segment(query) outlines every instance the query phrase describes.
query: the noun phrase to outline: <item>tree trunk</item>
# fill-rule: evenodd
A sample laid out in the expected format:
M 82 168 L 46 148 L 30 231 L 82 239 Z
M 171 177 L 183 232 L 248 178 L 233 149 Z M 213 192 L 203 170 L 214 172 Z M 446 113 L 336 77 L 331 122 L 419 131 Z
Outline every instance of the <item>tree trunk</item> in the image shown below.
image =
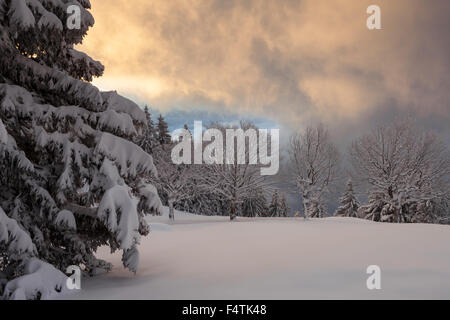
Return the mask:
M 172 199 L 170 199 L 168 200 L 169 210 L 169 218 L 170 220 L 174 220 L 174 204 Z
M 303 191 L 302 196 L 302 203 L 303 207 L 304 219 L 307 219 L 308 217 L 308 204 L 309 200 L 307 198 L 305 193 Z
M 236 217 L 236 209 L 235 202 L 233 201 L 231 202 L 230 215 L 230 221 L 233 221 Z

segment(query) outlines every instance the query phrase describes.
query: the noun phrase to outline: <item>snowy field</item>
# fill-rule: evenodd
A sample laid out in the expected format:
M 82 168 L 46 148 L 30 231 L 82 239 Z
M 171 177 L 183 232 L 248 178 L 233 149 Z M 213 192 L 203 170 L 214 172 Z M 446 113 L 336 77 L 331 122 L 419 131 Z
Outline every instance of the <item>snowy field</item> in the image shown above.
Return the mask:
M 384 224 L 349 218 L 305 219 L 301 218 L 275 219 L 250 219 L 238 218 L 237 222 L 230 223 L 227 217 L 205 217 L 176 212 L 176 221 L 171 224 L 166 216 L 149 218 L 152 229 L 151 234 L 142 240 L 140 248 L 140 267 L 136 276 L 123 268 L 120 254 L 111 255 L 106 247 L 97 254 L 115 265 L 110 274 L 82 280 L 82 291 L 64 297 L 76 299 L 390 299 L 394 298 L 407 299 L 450 299 L 450 227 L 439 225 L 409 224 Z M 373 264 L 381 266 L 381 290 L 368 290 L 366 286 L 366 267 Z

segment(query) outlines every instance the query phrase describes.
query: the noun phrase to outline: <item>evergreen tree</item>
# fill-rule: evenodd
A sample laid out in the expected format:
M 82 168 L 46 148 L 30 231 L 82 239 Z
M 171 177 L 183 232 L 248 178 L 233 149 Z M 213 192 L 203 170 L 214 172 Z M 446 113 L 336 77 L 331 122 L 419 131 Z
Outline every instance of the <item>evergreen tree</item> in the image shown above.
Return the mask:
M 171 137 L 169 133 L 168 126 L 168 125 L 163 116 L 161 114 L 158 118 L 157 131 L 157 139 L 160 145 L 164 145 L 172 143 L 171 142 Z
M 155 126 L 152 119 L 151 120 L 151 115 L 147 106 L 145 106 L 144 110 L 146 117 L 146 124 L 143 129 L 141 135 L 137 136 L 136 140 L 136 144 L 140 146 L 145 152 L 152 155 L 154 150 L 159 144 L 157 137 Z
M 283 194 L 280 201 L 280 216 L 283 217 L 288 217 L 288 215 L 290 208 L 289 208 L 287 203 L 286 196 L 287 195 Z
M 272 196 L 272 199 L 269 206 L 268 215 L 270 217 L 279 217 L 280 211 L 280 202 L 278 194 L 278 191 L 275 191 Z
M 327 214 L 327 210 L 326 206 L 321 198 L 322 194 L 316 194 L 310 199 L 309 200 L 309 204 L 307 208 L 306 215 L 305 217 L 314 218 L 322 218 L 326 216 Z
M 136 273 L 139 257 L 137 247 L 141 235 L 148 235 L 149 229 L 144 219 L 144 214 L 159 211 L 161 204 L 153 186 L 145 184 L 144 177 L 157 173 L 151 157 L 131 141 L 146 121 L 145 113 L 133 102 L 112 92 L 102 92 L 89 83 L 93 77 L 102 75 L 104 69 L 101 63 L 74 49 L 74 45 L 80 43 L 95 21 L 89 12 L 90 4 L 88 0 L 76 2 L 39 0 L 0 0 L 0 237 L 0 294 L 5 298 L 44 298 L 57 293 L 58 288 L 65 288 L 65 275 L 56 269 L 64 271 L 70 265 L 82 265 L 84 273 L 95 274 L 110 269 L 111 265 L 95 257 L 96 248 L 106 245 L 113 251 L 123 250 L 123 265 Z M 73 3 L 81 6 L 81 29 L 68 30 L 66 26 L 67 6 Z
M 268 208 L 268 212 L 267 216 L 270 217 L 286 217 L 288 216 L 289 208 L 287 204 L 286 197 L 284 193 L 280 198 L 278 191 L 275 191 L 272 196 L 272 198 Z
M 358 210 L 360 205 L 354 193 L 353 186 L 351 179 L 350 178 L 347 184 L 347 189 L 344 194 L 340 199 L 341 206 L 337 209 L 334 215 L 336 216 L 351 217 L 358 217 Z

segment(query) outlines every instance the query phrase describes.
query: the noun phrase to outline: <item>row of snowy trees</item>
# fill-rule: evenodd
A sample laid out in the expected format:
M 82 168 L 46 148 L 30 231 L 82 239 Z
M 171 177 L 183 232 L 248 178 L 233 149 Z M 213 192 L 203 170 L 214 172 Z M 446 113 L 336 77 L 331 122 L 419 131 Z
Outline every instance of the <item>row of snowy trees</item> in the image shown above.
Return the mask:
M 179 142 L 191 137 L 188 127 L 184 127 L 189 136 L 181 136 L 176 140 L 172 141 L 167 131 L 167 124 L 161 115 L 156 127 L 147 108 L 146 108 L 147 120 L 147 128 L 143 130 L 143 135 L 137 139 L 137 143 L 146 151 L 154 156 L 155 163 L 159 175 L 148 178 L 152 184 L 156 185 L 162 200 L 169 208 L 169 217 L 174 220 L 174 209 L 178 209 L 204 215 L 220 215 L 229 214 L 232 221 L 237 215 L 250 217 L 287 216 L 289 210 L 285 196 L 279 198 L 270 181 L 265 177 L 260 175 L 260 165 L 251 164 L 248 142 L 244 146 L 245 150 L 241 150 L 246 155 L 245 164 L 237 164 L 237 155 L 240 150 L 235 150 L 235 164 L 220 164 L 198 165 L 174 164 L 171 158 L 172 149 Z M 218 130 L 225 136 L 225 129 L 238 129 L 238 127 L 228 126 L 218 123 L 211 123 L 208 128 Z M 250 122 L 241 122 L 239 128 L 245 131 L 250 128 L 257 128 Z M 268 203 L 271 192 L 276 198 L 277 207 L 273 209 L 273 203 Z M 193 149 L 190 154 L 193 158 Z M 206 143 L 202 148 L 207 148 Z
M 307 128 L 302 132 L 292 135 L 288 145 L 289 157 L 289 167 L 288 174 L 295 177 L 295 183 L 302 199 L 303 212 L 306 217 L 322 217 L 328 215 L 327 203 L 332 195 L 341 185 L 345 185 L 346 176 L 350 176 L 345 192 L 340 199 L 341 205 L 334 215 L 365 218 L 377 221 L 402 222 L 447 222 L 449 211 L 449 149 L 434 133 L 421 131 L 411 120 L 404 120 L 382 127 L 378 127 L 354 141 L 348 151 L 350 168 L 344 169 L 342 165 L 342 156 L 332 141 L 329 131 L 322 125 Z M 258 165 L 251 165 L 246 144 L 246 163 L 233 165 L 176 165 L 171 162 L 170 152 L 174 144 L 169 137 L 165 140 L 159 139 L 160 127 L 167 128 L 167 123 L 159 116 L 158 123 L 163 120 L 163 125 L 155 128 L 147 111 L 148 127 L 146 131 L 152 136 L 142 140 L 152 140 L 158 151 L 155 156 L 155 163 L 160 173 L 158 177 L 149 178 L 150 182 L 157 186 L 163 202 L 169 206 L 171 219 L 175 208 L 200 214 L 211 215 L 220 215 L 229 213 L 232 220 L 237 215 L 252 217 L 259 216 L 285 216 L 285 210 L 277 211 L 278 194 L 273 185 L 273 180 L 269 181 L 258 173 Z M 234 127 L 213 123 L 208 127 L 223 131 Z M 361 205 L 353 186 L 354 181 L 358 187 L 358 194 L 369 201 Z M 239 128 L 244 130 L 255 127 L 250 123 L 242 122 Z M 285 195 L 278 200 L 287 208 Z M 272 196 L 272 203 L 267 201 Z M 167 134 L 167 129 L 161 130 Z
M 112 265 L 95 257 L 96 248 L 107 245 L 112 251 L 121 250 L 123 265 L 136 273 L 139 260 L 138 248 L 140 237 L 150 232 L 144 217 L 146 213 L 160 213 L 161 203 L 154 186 L 148 183 L 148 177 L 157 174 L 152 157 L 133 142 L 147 124 L 145 114 L 137 105 L 113 92 L 102 92 L 89 83 L 94 77 L 102 76 L 104 66 L 73 47 L 81 42 L 94 20 L 89 12 L 90 0 L 66 1 L 42 0 L 0 0 L 0 297 L 34 299 L 48 297 L 65 289 L 66 276 L 61 272 L 71 265 L 80 266 L 84 274 L 96 274 L 109 270 Z M 66 27 L 68 5 L 78 5 L 81 11 L 81 28 L 70 30 Z
M 348 151 L 351 168 L 347 171 L 361 188 L 360 194 L 367 194 L 368 202 L 361 205 L 355 195 L 352 182 L 348 182 L 346 192 L 340 199 L 341 205 L 334 215 L 365 218 L 376 221 L 397 222 L 447 223 L 450 216 L 449 206 L 450 192 L 450 153 L 446 144 L 435 133 L 419 130 L 410 119 L 384 126 L 378 127 L 354 141 Z M 342 182 L 344 176 L 341 166 L 339 152 L 331 140 L 328 130 L 323 125 L 307 128 L 305 132 L 296 134 L 291 137 L 289 149 L 291 170 L 295 173 L 296 183 L 302 199 L 305 217 L 322 217 L 327 214 L 326 204 L 331 191 Z

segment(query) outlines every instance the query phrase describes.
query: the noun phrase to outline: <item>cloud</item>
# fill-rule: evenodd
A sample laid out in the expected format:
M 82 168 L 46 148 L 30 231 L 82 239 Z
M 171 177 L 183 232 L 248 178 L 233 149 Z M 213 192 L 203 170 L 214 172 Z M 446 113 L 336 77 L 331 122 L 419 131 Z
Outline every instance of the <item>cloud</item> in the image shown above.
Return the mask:
M 439 126 L 444 131 L 450 117 L 450 40 L 448 36 L 450 4 L 448 0 L 438 0 L 428 3 L 418 0 L 376 0 L 382 11 L 382 30 L 369 31 L 365 26 L 367 16 L 366 8 L 375 1 L 357 0 L 333 0 L 327 1 L 305 0 L 246 0 L 176 0 L 172 1 L 130 0 L 91 0 L 96 24 L 85 39 L 82 49 L 105 64 L 106 70 L 104 77 L 94 81 L 101 88 L 114 89 L 165 110 L 172 108 L 204 108 L 262 115 L 293 128 L 318 120 L 328 123 L 335 127 L 360 128 L 376 120 L 384 120 L 395 114 L 414 113 L 429 126 Z

